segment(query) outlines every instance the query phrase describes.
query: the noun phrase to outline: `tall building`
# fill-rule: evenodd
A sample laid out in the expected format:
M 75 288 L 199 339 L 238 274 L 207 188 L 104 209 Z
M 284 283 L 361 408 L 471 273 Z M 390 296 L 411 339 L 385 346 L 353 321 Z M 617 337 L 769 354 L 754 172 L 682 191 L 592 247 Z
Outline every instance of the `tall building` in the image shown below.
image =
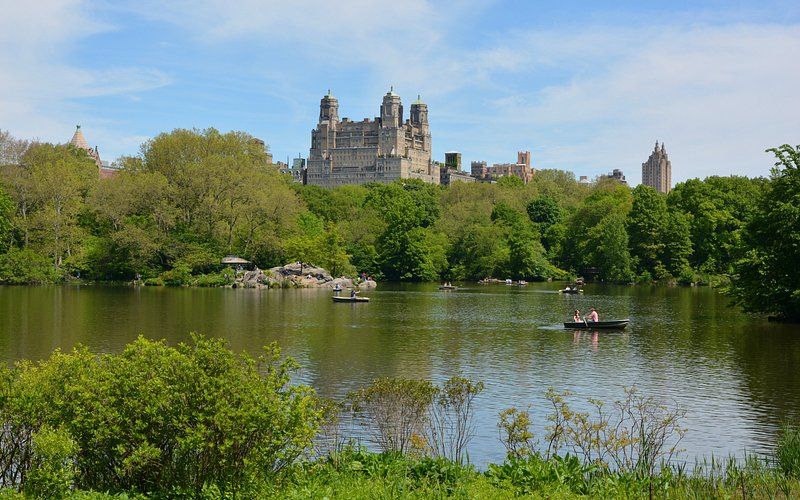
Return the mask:
M 663 141 L 659 150 L 658 140 L 656 141 L 654 149 L 647 161 L 642 164 L 642 184 L 652 187 L 662 193 L 668 193 L 671 189 L 671 164 L 666 153 Z
M 379 116 L 373 120 L 365 119 L 359 122 L 353 122 L 347 118 L 339 119 L 338 101 L 330 92 L 321 99 L 318 125 L 312 132 L 311 146 L 307 162 L 306 179 L 307 184 L 331 187 L 347 184 L 360 184 L 368 182 L 390 182 L 398 179 L 415 178 L 438 185 L 441 172 L 431 162 L 431 137 L 428 120 L 428 107 L 419 97 L 411 106 L 410 115 L 404 122 L 402 102 L 399 96 L 391 89 L 383 98 Z
M 100 178 L 106 178 L 112 176 L 117 172 L 117 168 L 112 168 L 109 163 L 101 160 L 97 145 L 93 148 L 89 145 L 81 129 L 81 125 L 77 125 L 74 133 L 69 143 L 77 148 L 85 151 L 94 161 L 98 168 L 98 171 Z

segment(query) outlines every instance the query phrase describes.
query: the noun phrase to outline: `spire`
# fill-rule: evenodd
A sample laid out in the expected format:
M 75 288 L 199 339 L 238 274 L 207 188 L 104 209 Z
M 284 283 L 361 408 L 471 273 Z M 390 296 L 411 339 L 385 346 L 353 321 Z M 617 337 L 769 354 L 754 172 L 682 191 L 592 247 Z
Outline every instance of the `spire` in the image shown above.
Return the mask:
M 86 150 L 91 149 L 83 134 L 81 130 L 81 126 L 77 124 L 76 130 L 72 138 L 69 143 L 76 147 Z
M 661 152 L 664 153 L 665 153 L 665 145 L 663 141 L 662 140 L 661 148 Z
M 389 96 L 397 96 L 399 95 L 395 93 L 393 89 L 393 86 L 390 86 L 390 91 L 386 94 Z
M 327 92 L 327 97 L 333 97 L 330 87 Z
M 422 95 L 418 94 L 417 100 L 412 103 L 414 105 L 422 105 L 425 103 L 421 100 L 421 96 Z
M 656 139 L 654 151 L 658 151 L 658 142 Z

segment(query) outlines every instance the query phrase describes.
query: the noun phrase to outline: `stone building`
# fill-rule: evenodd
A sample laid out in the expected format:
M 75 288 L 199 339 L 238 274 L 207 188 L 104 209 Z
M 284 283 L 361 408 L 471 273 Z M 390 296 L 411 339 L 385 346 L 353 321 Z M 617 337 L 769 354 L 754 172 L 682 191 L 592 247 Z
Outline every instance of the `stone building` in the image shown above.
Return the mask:
M 471 162 L 471 172 L 472 176 L 479 180 L 486 181 L 496 180 L 502 177 L 511 176 L 515 176 L 521 179 L 526 184 L 532 180 L 535 171 L 531 166 L 531 155 L 530 151 L 518 151 L 517 163 L 494 164 L 488 168 L 485 161 L 475 161 Z
M 447 168 L 456 170 L 461 172 L 462 162 L 462 156 L 460 152 L 452 151 L 445 153 L 445 164 Z
M 306 172 L 306 184 L 330 187 L 348 184 L 360 184 L 368 182 L 390 182 L 398 179 L 415 178 L 438 185 L 440 178 L 440 173 L 431 160 L 431 137 L 428 120 L 428 107 L 419 98 L 411 105 L 410 116 L 404 122 L 403 107 L 400 97 L 391 89 L 383 98 L 379 116 L 373 120 L 365 119 L 359 122 L 353 122 L 347 118 L 339 119 L 338 101 L 330 92 L 321 99 L 318 125 L 312 132 L 312 138 Z
M 106 178 L 114 175 L 117 171 L 117 169 L 112 167 L 109 163 L 101 160 L 97 145 L 93 148 L 89 145 L 81 129 L 81 125 L 77 125 L 72 138 L 69 143 L 77 148 L 85 151 L 94 161 L 98 168 L 98 171 L 100 178 Z
M 647 161 L 642 164 L 642 184 L 652 187 L 662 193 L 668 193 L 671 189 L 671 163 L 666 153 L 663 141 L 659 150 L 658 140 L 656 141 L 654 149 Z

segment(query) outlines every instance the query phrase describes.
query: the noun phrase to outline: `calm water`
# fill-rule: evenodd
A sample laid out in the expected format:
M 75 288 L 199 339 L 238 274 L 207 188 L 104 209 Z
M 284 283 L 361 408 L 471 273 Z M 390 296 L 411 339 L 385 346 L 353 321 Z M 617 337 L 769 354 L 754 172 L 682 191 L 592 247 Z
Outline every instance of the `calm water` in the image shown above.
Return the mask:
M 781 421 L 800 418 L 800 327 L 777 325 L 750 318 L 728 307 L 726 298 L 707 288 L 615 287 L 587 286 L 585 296 L 560 296 L 554 284 L 532 284 L 525 288 L 471 285 L 464 291 L 439 292 L 435 285 L 384 285 L 367 295 L 373 300 L 367 304 L 334 304 L 323 290 L 261 290 L 80 287 L 0 287 L 0 356 L 6 360 L 45 358 L 54 348 L 69 348 L 80 342 L 102 352 L 116 352 L 139 334 L 175 342 L 187 339 L 191 330 L 228 339 L 234 349 L 257 353 L 262 345 L 275 341 L 304 366 L 299 378 L 327 396 L 341 396 L 378 376 L 427 377 L 437 382 L 459 373 L 485 382 L 486 389 L 479 399 L 478 433 L 470 448 L 471 459 L 478 464 L 501 460 L 504 452 L 497 438 L 497 413 L 511 406 L 532 407 L 539 437 L 543 432 L 545 408 L 543 396 L 548 387 L 612 401 L 622 395 L 622 387 L 637 384 L 643 392 L 674 400 L 687 409 L 685 456 L 742 454 L 742 450 L 768 452 Z M 631 318 L 632 323 L 625 332 L 575 333 L 557 327 L 576 307 L 584 311 L 597 306 L 602 318 Z

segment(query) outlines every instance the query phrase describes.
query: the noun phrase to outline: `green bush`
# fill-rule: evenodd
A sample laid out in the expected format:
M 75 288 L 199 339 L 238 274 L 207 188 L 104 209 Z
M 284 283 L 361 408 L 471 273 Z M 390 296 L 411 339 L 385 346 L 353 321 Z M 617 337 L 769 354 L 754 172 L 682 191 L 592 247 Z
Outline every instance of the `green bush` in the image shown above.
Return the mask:
M 81 347 L 67 354 L 56 351 L 49 359 L 38 363 L 24 362 L 0 372 L 0 412 L 6 432 L 0 434 L 0 470 L 12 471 L 0 477 L 0 487 L 34 488 L 36 492 L 74 486 L 80 489 L 111 492 L 135 492 L 160 496 L 196 496 L 210 487 L 225 496 L 261 487 L 277 479 L 296 459 L 306 452 L 317 429 L 320 415 L 309 387 L 289 385 L 289 377 L 295 366 L 291 360 L 281 361 L 278 347 L 272 346 L 258 359 L 232 353 L 222 341 L 194 337 L 192 343 L 174 347 L 141 338 L 128 345 L 120 355 L 96 355 Z M 70 478 L 71 456 L 77 469 L 74 482 Z
M 191 284 L 193 280 L 191 273 L 191 268 L 183 264 L 178 264 L 172 269 L 161 273 L 160 277 L 163 281 L 164 285 L 169 286 L 182 286 Z
M 144 282 L 145 287 L 146 286 L 165 286 L 165 284 L 164 280 L 160 277 L 150 277 L 152 278 L 147 278 Z
M 25 478 L 24 487 L 24 493 L 37 498 L 62 498 L 66 496 L 72 487 L 76 472 L 74 460 L 78 447 L 68 432 L 62 429 L 55 430 L 45 425 L 33 434 L 33 457 L 31 468 Z
M 800 427 L 787 425 L 783 429 L 777 444 L 776 457 L 778 465 L 782 472 L 788 476 L 796 478 L 800 478 Z
M 58 281 L 59 277 L 54 270 L 52 263 L 48 258 L 33 251 L 28 249 L 17 249 L 13 248 L 7 253 L 0 255 L 0 282 L 8 284 L 37 284 L 52 283 Z
M 203 287 L 218 287 L 233 283 L 233 273 L 230 271 L 223 271 L 223 272 L 211 274 L 204 274 L 195 277 L 193 284 L 194 286 Z

